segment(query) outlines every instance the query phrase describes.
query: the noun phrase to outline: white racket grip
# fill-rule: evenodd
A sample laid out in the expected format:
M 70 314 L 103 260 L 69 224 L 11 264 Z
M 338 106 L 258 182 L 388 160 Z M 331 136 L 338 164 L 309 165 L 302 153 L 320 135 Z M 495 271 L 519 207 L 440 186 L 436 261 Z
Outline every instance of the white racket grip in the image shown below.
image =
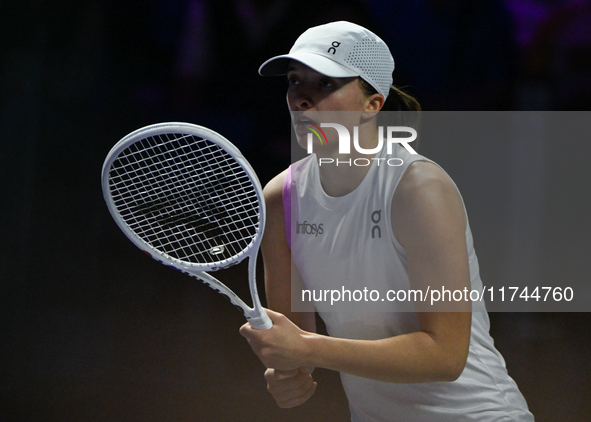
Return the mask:
M 251 326 L 255 329 L 270 329 L 273 325 L 273 323 L 265 310 L 261 308 L 260 311 L 260 315 L 251 317 L 248 321 Z

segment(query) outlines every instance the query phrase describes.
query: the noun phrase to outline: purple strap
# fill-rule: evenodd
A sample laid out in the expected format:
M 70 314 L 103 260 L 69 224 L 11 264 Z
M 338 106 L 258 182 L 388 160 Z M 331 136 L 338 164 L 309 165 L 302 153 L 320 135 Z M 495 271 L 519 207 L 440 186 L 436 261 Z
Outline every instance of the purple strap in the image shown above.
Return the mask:
M 286 237 L 287 243 L 291 250 L 291 165 L 287 170 L 284 181 L 283 185 L 282 194 L 284 214 L 285 224 Z

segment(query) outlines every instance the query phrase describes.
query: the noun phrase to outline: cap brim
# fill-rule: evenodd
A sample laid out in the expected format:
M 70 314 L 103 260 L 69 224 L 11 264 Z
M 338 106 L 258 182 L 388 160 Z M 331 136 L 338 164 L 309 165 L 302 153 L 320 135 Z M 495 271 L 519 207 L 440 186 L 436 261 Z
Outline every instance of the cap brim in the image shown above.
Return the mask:
M 287 74 L 288 68 L 288 64 L 290 60 L 295 60 L 303 64 L 324 75 L 331 77 L 354 77 L 359 76 L 359 73 L 347 68 L 340 64 L 324 56 L 318 54 L 305 52 L 295 52 L 289 54 L 274 57 L 264 62 L 259 69 L 259 74 L 263 76 L 277 76 Z

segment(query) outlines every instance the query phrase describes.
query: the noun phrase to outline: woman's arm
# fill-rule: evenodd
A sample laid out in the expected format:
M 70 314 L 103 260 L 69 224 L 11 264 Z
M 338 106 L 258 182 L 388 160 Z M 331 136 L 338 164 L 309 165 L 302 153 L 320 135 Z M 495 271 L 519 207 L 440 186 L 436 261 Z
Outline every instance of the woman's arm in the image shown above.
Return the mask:
M 315 312 L 291 312 L 291 289 L 292 277 L 300 277 L 296 267 L 292 268 L 291 251 L 287 243 L 286 236 L 282 194 L 286 171 L 284 171 L 269 182 L 264 189 L 267 214 L 266 226 L 261 245 L 264 264 L 265 284 L 266 296 L 269 308 L 281 313 L 287 317 L 303 330 L 310 332 L 316 332 Z
M 286 242 L 284 213 L 282 194 L 286 171 L 284 171 L 269 182 L 264 190 L 267 214 L 266 227 L 261 246 L 264 262 L 265 284 L 266 295 L 269 308 L 279 311 L 304 330 L 308 332 L 316 332 L 315 313 L 297 313 L 291 312 L 291 278 L 292 274 L 291 261 L 291 252 Z M 278 406 L 282 408 L 290 408 L 304 403 L 315 393 L 316 385 L 309 369 L 304 366 L 288 371 L 281 371 L 268 366 L 265 375 L 268 390 L 273 396 Z
M 240 329 L 264 364 L 284 371 L 304 366 L 317 366 L 381 381 L 404 383 L 450 381 L 459 377 L 465 365 L 469 348 L 471 317 L 469 303 L 463 305 L 466 312 L 430 312 L 418 313 L 420 328 L 418 332 L 372 341 L 342 339 L 323 336 L 308 332 L 292 323 L 283 315 L 270 311 L 270 316 L 275 325 L 271 330 L 263 331 L 252 330 L 247 324 Z M 416 162 L 411 165 L 403 177 L 393 198 L 392 221 L 394 233 L 407 252 L 408 271 L 411 287 L 415 289 L 438 285 L 450 290 L 470 288 L 470 280 L 465 238 L 466 220 L 462 201 L 453 183 L 445 173 L 435 165 L 425 162 Z

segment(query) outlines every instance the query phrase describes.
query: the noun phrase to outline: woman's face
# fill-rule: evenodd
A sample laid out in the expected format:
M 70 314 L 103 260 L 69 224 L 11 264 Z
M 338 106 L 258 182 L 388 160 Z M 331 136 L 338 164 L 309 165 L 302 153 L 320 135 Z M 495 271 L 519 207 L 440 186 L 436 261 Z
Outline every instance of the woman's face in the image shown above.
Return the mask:
M 368 96 L 363 92 L 359 78 L 355 77 L 349 78 L 334 78 L 323 75 L 296 61 L 291 61 L 288 67 L 287 79 L 288 83 L 287 100 L 298 141 L 302 147 L 306 147 L 307 137 L 310 132 L 310 124 L 320 126 L 322 122 L 327 123 L 337 123 L 346 127 L 351 131 L 354 126 L 359 124 L 362 113 L 368 106 Z M 333 130 L 325 131 L 329 145 L 337 146 L 337 132 Z
M 363 111 L 366 106 L 366 96 L 361 88 L 360 82 L 357 77 L 347 78 L 331 78 L 315 71 L 302 63 L 292 60 L 288 66 L 287 78 L 288 82 L 287 101 L 290 111 L 294 112 L 317 111 Z

